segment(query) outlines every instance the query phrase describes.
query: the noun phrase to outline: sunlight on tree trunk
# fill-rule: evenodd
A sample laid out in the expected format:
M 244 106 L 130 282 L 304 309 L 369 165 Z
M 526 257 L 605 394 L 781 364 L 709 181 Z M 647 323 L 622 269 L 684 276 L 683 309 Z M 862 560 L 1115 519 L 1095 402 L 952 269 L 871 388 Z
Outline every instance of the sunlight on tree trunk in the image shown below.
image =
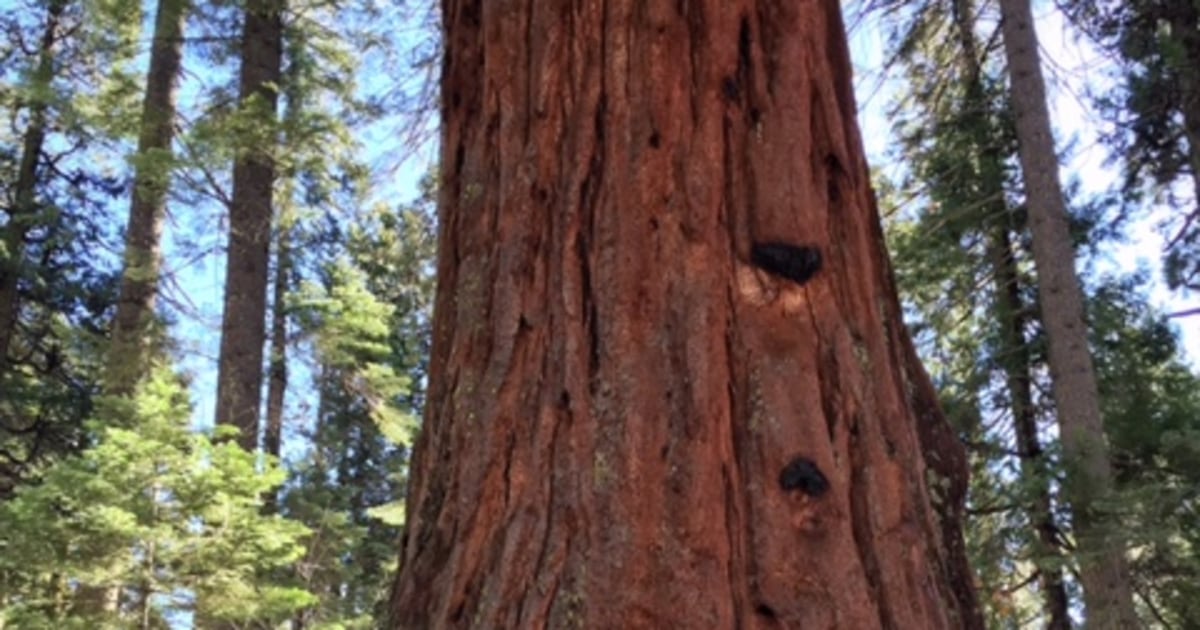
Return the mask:
M 129 396 L 147 371 L 154 339 L 154 312 L 162 264 L 161 242 L 172 166 L 171 158 L 176 118 L 176 99 L 182 61 L 184 28 L 188 9 L 187 0 L 159 0 L 151 49 L 136 160 L 136 170 L 125 244 L 124 267 L 114 320 L 108 360 L 106 386 L 110 394 Z
M 392 627 L 629 628 L 980 628 L 958 523 L 966 463 L 903 329 L 856 124 L 847 47 L 837 2 L 732 1 L 497 5 L 464 0 L 445 2 L 440 256 L 428 409 L 414 457 L 400 572 L 391 601 Z

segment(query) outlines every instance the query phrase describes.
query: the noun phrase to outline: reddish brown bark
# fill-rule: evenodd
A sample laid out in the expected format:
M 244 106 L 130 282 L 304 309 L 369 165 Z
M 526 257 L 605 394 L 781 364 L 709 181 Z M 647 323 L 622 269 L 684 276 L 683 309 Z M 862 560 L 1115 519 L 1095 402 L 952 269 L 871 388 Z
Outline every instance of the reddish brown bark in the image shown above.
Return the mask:
M 390 605 L 396 628 L 980 628 L 958 532 L 957 506 L 965 480 L 962 453 L 940 414 L 901 325 L 856 124 L 848 57 L 838 3 L 753 0 L 500 3 L 446 0 L 439 278 L 428 411 L 415 454 L 401 569 Z M 802 287 L 751 265 L 752 244 L 768 241 L 815 245 L 823 253 L 824 267 Z M 798 457 L 812 461 L 829 484 L 786 491 L 779 477 Z M 927 480 L 945 497 L 939 522 Z

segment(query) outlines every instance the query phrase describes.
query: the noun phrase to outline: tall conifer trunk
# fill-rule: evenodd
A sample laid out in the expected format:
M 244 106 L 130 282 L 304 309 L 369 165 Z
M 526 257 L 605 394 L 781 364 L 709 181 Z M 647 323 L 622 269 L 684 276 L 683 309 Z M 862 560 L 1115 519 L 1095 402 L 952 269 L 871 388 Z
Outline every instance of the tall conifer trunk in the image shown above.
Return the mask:
M 438 286 L 427 415 L 414 455 L 401 567 L 390 605 L 395 628 L 980 628 L 957 522 L 966 474 L 963 453 L 946 424 L 904 332 L 861 146 L 839 5 L 833 1 L 737 0 L 495 3 L 478 0 L 446 0 Z
M 187 0 L 158 0 L 141 116 L 133 186 L 125 242 L 124 263 L 105 372 L 105 393 L 117 396 L 132 396 L 139 381 L 149 370 L 156 343 L 154 312 L 162 264 L 161 236 L 166 213 L 176 115 L 176 96 L 182 63 L 183 35 L 188 7 Z M 122 597 L 121 586 L 96 587 L 81 585 L 77 597 L 82 607 L 92 612 L 117 613 Z M 147 606 L 148 596 L 143 593 L 140 606 Z
M 253 117 L 255 127 L 243 141 L 234 169 L 218 381 L 216 424 L 237 427 L 240 431 L 238 441 L 247 451 L 257 448 L 262 383 L 272 216 L 272 195 L 275 178 L 274 156 L 277 102 L 282 60 L 283 0 L 262 0 L 249 3 L 246 8 L 241 47 L 242 62 L 239 89 L 241 107 Z
M 1098 504 L 1113 487 L 1112 472 L 1100 409 L 1098 387 L 1088 341 L 1081 285 L 1074 265 L 1075 253 L 1068 227 L 1069 218 L 1061 185 L 1035 31 L 1029 0 L 1001 0 L 1002 24 L 1023 177 L 1039 285 L 1040 306 L 1048 340 L 1052 387 L 1064 455 L 1068 468 L 1067 496 L 1071 506 L 1089 629 L 1127 630 L 1140 627 L 1133 606 L 1129 573 L 1122 540 L 1098 510 Z
M 1188 223 L 1200 219 L 1200 77 L 1196 71 L 1200 64 L 1200 6 L 1187 0 L 1177 0 L 1170 4 L 1172 19 L 1171 28 L 1173 40 L 1179 45 L 1174 51 L 1180 68 L 1178 75 L 1180 79 L 1180 110 L 1184 135 L 1186 140 L 1188 160 L 1193 192 L 1193 204 L 1185 219 Z M 1200 291 L 1200 283 L 1193 282 L 1191 289 Z M 1199 269 L 1192 278 L 1200 277 Z
M 281 175 L 282 185 L 278 210 L 275 214 L 275 263 L 272 291 L 266 420 L 263 430 L 263 448 L 265 453 L 278 458 L 281 453 L 283 420 L 288 379 L 287 359 L 288 345 L 288 316 L 285 302 L 291 280 L 292 260 L 292 245 L 291 236 L 295 219 L 292 205 L 296 173 L 286 172 Z M 285 105 L 284 121 L 285 146 L 294 146 L 299 140 L 293 136 L 292 129 L 302 124 L 303 102 L 298 48 L 305 44 L 302 40 L 291 45 L 289 54 L 291 59 L 283 74 Z
M 188 7 L 188 0 L 159 0 L 150 55 L 135 170 L 135 179 L 126 238 L 123 271 L 108 360 L 106 385 L 109 394 L 130 395 L 146 370 L 154 342 L 154 311 L 162 263 L 161 237 L 166 214 L 176 113 L 176 97 L 182 63 L 183 35 Z

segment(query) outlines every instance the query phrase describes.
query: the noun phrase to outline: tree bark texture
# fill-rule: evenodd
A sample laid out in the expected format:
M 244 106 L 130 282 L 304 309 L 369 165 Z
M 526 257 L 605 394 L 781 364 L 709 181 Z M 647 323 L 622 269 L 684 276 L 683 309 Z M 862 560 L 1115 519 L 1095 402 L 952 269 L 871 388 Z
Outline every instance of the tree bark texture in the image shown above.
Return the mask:
M 237 427 L 240 431 L 238 442 L 248 451 L 257 447 L 262 383 L 272 215 L 272 195 L 275 177 L 273 132 L 268 131 L 240 150 L 234 169 L 218 381 L 216 424 Z M 245 13 L 241 52 L 242 62 L 239 89 L 240 103 L 257 116 L 257 124 L 274 130 L 282 59 L 282 0 L 250 2 Z
M 1029 0 L 1001 0 L 1002 29 L 1010 77 L 1012 98 L 1039 288 L 1040 307 L 1047 336 L 1052 387 L 1063 451 L 1068 468 L 1067 496 L 1072 510 L 1088 628 L 1131 629 L 1141 627 L 1133 607 L 1129 572 L 1123 542 L 1116 532 L 1118 523 L 1106 528 L 1105 517 L 1097 512 L 1097 502 L 1112 489 L 1112 473 L 1100 410 L 1098 387 L 1088 342 L 1081 285 L 1074 266 L 1075 254 L 1069 231 L 1069 218 L 1061 185 L 1035 31 Z
M 278 458 L 281 453 L 284 407 L 289 375 L 287 370 L 288 320 L 286 301 L 291 281 L 292 257 L 291 235 L 295 220 L 292 202 L 295 174 L 285 172 L 282 176 L 282 185 L 279 197 L 278 210 L 274 212 L 275 230 L 275 262 L 272 292 L 266 421 L 263 430 L 263 448 L 265 453 Z M 285 70 L 281 68 L 285 102 L 284 125 L 285 131 L 298 123 L 303 113 L 302 85 L 297 61 L 293 59 Z M 285 136 L 285 146 L 295 145 L 296 139 Z M 274 492 L 269 503 L 274 504 Z
M 176 112 L 176 97 L 182 63 L 183 35 L 188 6 L 187 0 L 159 0 L 151 49 L 138 146 L 136 172 L 125 244 L 124 267 L 114 320 L 107 369 L 107 389 L 110 394 L 126 396 L 132 394 L 139 380 L 145 375 L 154 342 L 154 312 L 162 263 L 161 238 L 166 215 Z
M 976 628 L 979 623 L 956 519 L 966 476 L 965 459 L 939 410 L 903 329 L 856 124 L 847 46 L 837 2 L 772 0 L 509 2 L 446 0 L 438 281 L 428 411 L 414 456 L 400 571 L 389 606 L 395 628 Z M 813 276 L 813 257 L 800 255 L 791 280 L 766 271 L 768 242 L 819 248 L 823 263 Z

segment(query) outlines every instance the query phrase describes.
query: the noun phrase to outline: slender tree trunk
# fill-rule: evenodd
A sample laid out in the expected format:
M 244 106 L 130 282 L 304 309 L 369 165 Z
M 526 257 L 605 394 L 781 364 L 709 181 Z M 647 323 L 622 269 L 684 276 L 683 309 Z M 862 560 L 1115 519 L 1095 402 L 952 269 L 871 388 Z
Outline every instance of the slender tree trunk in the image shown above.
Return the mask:
M 1047 333 L 1052 384 L 1064 455 L 1068 468 L 1067 496 L 1071 506 L 1089 628 L 1131 629 L 1141 627 L 1133 607 L 1130 580 L 1123 541 L 1099 509 L 1098 503 L 1112 488 L 1112 473 L 1100 410 L 1097 382 L 1088 343 L 1081 285 L 1074 266 L 1075 254 L 1068 228 L 1068 214 L 1058 175 L 1058 168 L 1039 57 L 1038 44 L 1029 0 L 1001 0 L 1002 26 L 1009 71 L 1023 179 L 1025 183 L 1043 323 Z
M 439 276 L 427 417 L 414 454 L 406 535 L 390 609 L 395 628 L 980 628 L 965 564 L 958 528 L 940 529 L 927 483 L 961 491 L 966 475 L 960 446 L 954 441 L 904 334 L 854 115 L 850 62 L 836 1 L 735 0 L 498 4 L 475 0 L 444 1 L 445 38 Z
M 234 166 L 224 306 L 219 364 L 216 423 L 239 428 L 238 443 L 248 450 L 257 448 L 263 367 L 273 190 L 275 175 L 274 161 L 276 113 L 282 58 L 282 0 L 264 0 L 247 5 L 242 40 L 242 65 L 239 90 L 241 104 L 266 131 L 251 131 L 252 140 L 242 147 Z
M 54 59 L 59 41 L 60 20 L 69 3 L 64 0 L 52 0 L 47 7 L 45 27 L 39 44 L 38 63 L 31 81 L 35 84 L 30 92 L 39 96 L 28 107 L 28 123 L 23 137 L 16 184 L 11 193 L 12 204 L 0 237 L 0 383 L 9 372 L 11 347 L 19 324 L 20 302 L 20 280 L 26 266 L 25 255 L 26 237 L 38 219 L 37 189 L 40 159 L 46 137 L 48 104 L 42 99 L 54 76 Z
M 1020 283 L 1007 226 L 994 227 L 989 249 L 996 286 L 997 312 L 1001 329 L 1001 340 L 997 349 L 1005 374 L 1022 474 L 1025 480 L 1035 482 L 1027 510 L 1034 529 L 1034 552 L 1038 560 L 1039 583 L 1045 603 L 1046 630 L 1070 630 L 1069 600 L 1063 578 L 1063 571 L 1057 560 L 1061 555 L 1058 527 L 1054 520 L 1045 455 L 1040 442 L 1033 399 L 1032 362 L 1024 332 L 1024 303 L 1020 295 Z
M 273 284 L 266 421 L 263 431 L 265 452 L 275 457 L 280 457 L 284 406 L 288 381 L 287 362 L 287 313 L 285 305 L 291 274 L 291 233 L 294 222 L 292 203 L 294 173 L 284 173 L 280 207 L 276 215 L 276 263 Z M 299 141 L 289 133 L 295 126 L 299 125 L 303 107 L 299 69 L 299 54 L 292 57 L 283 77 L 285 100 L 284 129 L 289 134 L 284 145 L 291 146 Z
M 288 227 L 281 221 L 277 232 L 276 263 L 273 290 L 269 370 L 266 422 L 264 433 L 264 452 L 278 458 L 281 453 L 281 442 L 285 397 L 288 381 L 287 362 L 287 315 L 285 304 L 290 278 L 291 257 Z
M 172 162 L 177 89 L 182 63 L 183 35 L 188 7 L 188 0 L 159 0 L 149 64 L 136 163 L 135 176 L 125 247 L 125 262 L 113 328 L 106 383 L 109 394 L 124 396 L 132 394 L 138 382 L 146 373 L 148 363 L 152 355 L 155 336 L 153 332 L 154 312 L 162 261 L 161 241 Z

